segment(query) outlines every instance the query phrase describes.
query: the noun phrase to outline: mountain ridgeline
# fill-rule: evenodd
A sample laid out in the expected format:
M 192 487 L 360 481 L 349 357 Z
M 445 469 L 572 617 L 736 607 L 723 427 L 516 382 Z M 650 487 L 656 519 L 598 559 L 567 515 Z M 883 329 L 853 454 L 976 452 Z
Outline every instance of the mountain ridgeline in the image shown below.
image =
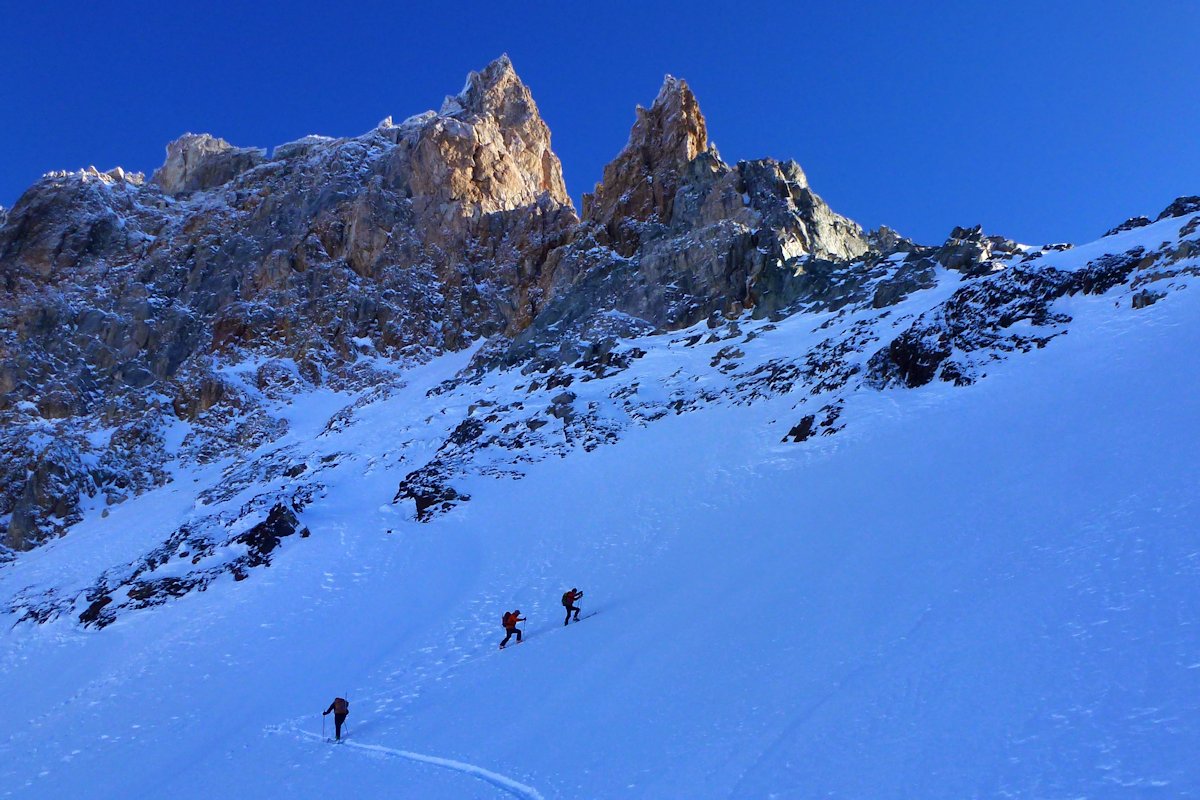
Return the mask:
M 1126 287 L 1134 310 L 1156 301 L 1179 273 L 1195 270 L 1196 220 L 1157 247 L 1100 253 L 1083 271 L 1061 272 L 1040 263 L 1054 248 L 1032 248 L 962 227 L 937 247 L 920 246 L 885 228 L 868 234 L 813 193 L 799 164 L 766 159 L 727 164 L 711 144 L 697 100 L 685 82 L 668 76 L 650 108 L 639 108 L 629 139 L 577 211 L 567 193 L 548 127 L 507 57 L 474 74 L 442 107 L 347 139 L 311 136 L 267 150 L 237 147 L 213 136 L 188 134 L 168 145 L 165 164 L 149 179 L 117 169 L 47 174 L 0 218 L 0 562 L 68 532 L 80 520 L 171 481 L 179 466 L 228 462 L 229 481 L 205 502 L 228 500 L 250 484 L 291 476 L 289 490 L 264 494 L 211 524 L 238 533 L 230 540 L 199 533 L 196 522 L 163 532 L 164 548 L 81 597 L 25 609 L 39 620 L 74 607 L 85 623 L 103 622 L 116 585 L 131 586 L 184 543 L 199 553 L 235 539 L 249 550 L 243 562 L 220 569 L 241 579 L 290 533 L 307 534 L 302 509 L 322 488 L 311 470 L 269 447 L 289 430 L 276 404 L 316 389 L 378 397 L 404 382 L 406 371 L 443 354 L 475 348 L 469 366 L 439 392 L 464 391 L 498 370 L 519 369 L 572 441 L 591 447 L 617 436 L 625 422 L 601 425 L 577 404 L 571 382 L 614 376 L 641 354 L 637 339 L 704 325 L 717 370 L 736 368 L 738 320 L 779 319 L 806 312 L 887 314 L 897 303 L 950 275 L 963 286 L 882 342 L 851 326 L 790 364 L 754 365 L 733 401 L 802 388 L 816 401 L 812 414 L 799 414 L 788 440 L 841 430 L 839 391 L 977 380 L 988 360 L 1042 347 L 1070 321 L 1052 308 L 1056 297 Z M 540 436 L 511 403 L 480 420 L 474 404 L 432 459 L 411 466 L 395 497 L 424 520 L 467 499 L 453 483 L 465 471 L 504 474 L 531 443 L 513 430 Z M 213 578 L 216 573 L 175 579 L 142 599 L 180 594 Z M 1183 197 L 1159 218 L 1179 218 L 1200 212 L 1200 199 Z M 701 393 L 662 405 L 679 414 L 716 399 Z M 329 432 L 354 415 L 353 405 L 329 418 Z M 639 406 L 629 419 L 643 425 L 660 416 Z M 1111 234 L 1151 224 L 1142 217 Z

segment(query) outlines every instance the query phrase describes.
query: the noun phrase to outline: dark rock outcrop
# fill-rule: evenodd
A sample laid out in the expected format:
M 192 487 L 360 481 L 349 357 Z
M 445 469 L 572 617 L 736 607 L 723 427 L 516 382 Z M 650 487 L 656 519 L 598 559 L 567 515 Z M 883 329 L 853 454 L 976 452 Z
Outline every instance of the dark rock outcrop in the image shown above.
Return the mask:
M 971 276 L 983 275 L 1003 268 L 1002 258 L 1009 258 L 1021 251 L 1016 243 L 999 236 L 986 236 L 982 230 L 982 225 L 971 228 L 957 227 L 953 229 L 948 239 L 937 251 L 935 258 L 940 265 L 948 269 L 958 271 Z
M 1120 255 L 1105 256 L 1079 272 L 1065 272 L 1047 267 L 1034 269 L 1021 265 L 1009 268 L 993 279 L 969 283 L 931 313 L 924 314 L 871 358 L 866 383 L 880 389 L 892 386 L 919 387 L 938 379 L 963 386 L 975 382 L 986 363 L 1002 354 L 1040 348 L 1064 331 L 1070 317 L 1053 307 L 1053 300 L 1078 293 L 1101 294 L 1127 280 L 1132 272 L 1144 263 L 1141 249 Z M 1029 333 L 1018 322 L 1032 329 Z
M 298 512 L 303 506 L 301 492 L 289 499 L 275 499 L 263 518 L 240 533 L 229 536 L 220 525 L 210 528 L 202 523 L 184 525 L 167 537 L 164 543 L 133 563 L 110 569 L 78 598 L 57 600 L 25 608 L 25 617 L 45 621 L 75 608 L 81 625 L 101 629 L 113 623 L 121 613 L 157 606 L 193 591 L 203 591 L 216 580 L 228 574 L 236 582 L 247 578 L 251 569 L 269 566 L 275 552 L 290 537 L 307 538 L 311 533 L 299 519 Z M 261 513 L 257 499 L 241 511 L 243 517 L 253 517 Z M 223 520 L 226 525 L 238 526 L 241 520 Z
M 1169 218 L 1180 217 L 1200 211 L 1200 196 L 1184 196 L 1176 199 L 1159 214 L 1155 221 Z
M 1139 228 L 1152 224 L 1151 220 L 1144 216 L 1139 216 L 1135 217 L 1131 217 L 1119 225 L 1111 229 L 1104 234 L 1105 237 L 1115 235 L 1115 234 Z
M 27 443 L 27 455 L 9 460 L 4 478 L 6 483 L 10 480 L 21 488 L 19 492 L 6 492 L 0 496 L 0 514 L 11 514 L 2 544 L 14 549 L 23 549 L 30 543 L 38 543 L 65 532 L 68 527 L 81 519 L 79 504 L 82 498 L 95 492 L 95 487 L 81 460 L 78 448 L 69 439 L 57 439 L 40 448 L 36 443 Z M 28 471 L 26 475 L 14 474 L 14 468 L 25 467 Z

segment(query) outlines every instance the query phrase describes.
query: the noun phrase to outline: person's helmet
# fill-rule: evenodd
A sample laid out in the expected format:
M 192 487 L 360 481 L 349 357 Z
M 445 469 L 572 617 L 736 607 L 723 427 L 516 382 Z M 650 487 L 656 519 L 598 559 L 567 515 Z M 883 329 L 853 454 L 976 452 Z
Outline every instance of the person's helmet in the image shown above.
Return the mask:
M 519 615 L 520 611 L 520 609 L 516 609 L 513 613 Z

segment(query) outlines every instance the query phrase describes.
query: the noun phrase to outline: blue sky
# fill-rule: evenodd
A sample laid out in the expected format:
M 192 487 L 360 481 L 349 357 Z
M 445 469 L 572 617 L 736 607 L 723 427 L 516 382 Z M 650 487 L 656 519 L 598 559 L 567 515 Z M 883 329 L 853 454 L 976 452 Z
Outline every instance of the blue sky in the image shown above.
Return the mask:
M 626 139 L 636 103 L 649 104 L 667 72 L 689 80 L 709 121 L 710 135 L 728 161 L 770 156 L 797 159 L 830 205 L 869 227 L 885 223 L 922 242 L 940 242 L 954 225 L 975 225 L 1028 242 L 1088 240 L 1132 214 L 1153 215 L 1179 194 L 1200 194 L 1200 46 L 1200 4 L 1190 0 L 1150 2 L 771 3 L 535 2 L 381 3 L 22 3 L 0 0 L 0 204 L 9 205 L 45 170 L 97 165 L 150 171 L 161 162 L 165 143 L 185 131 L 207 131 L 241 145 L 271 146 L 311 133 L 354 136 L 389 114 L 399 118 L 433 107 L 461 87 L 465 74 L 507 51 L 550 125 L 570 190 L 578 201 Z

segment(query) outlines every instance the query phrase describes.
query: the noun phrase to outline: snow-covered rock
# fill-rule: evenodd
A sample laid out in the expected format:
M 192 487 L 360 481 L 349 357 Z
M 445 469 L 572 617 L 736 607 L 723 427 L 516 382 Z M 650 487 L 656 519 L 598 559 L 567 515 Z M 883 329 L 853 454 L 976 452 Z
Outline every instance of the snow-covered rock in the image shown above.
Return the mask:
M 544 121 L 507 58 L 471 77 L 454 110 L 420 117 L 420 123 L 376 129 L 352 140 L 309 137 L 284 147 L 271 162 L 258 149 L 240 149 L 207 135 L 188 135 L 169 145 L 167 161 L 149 185 L 115 172 L 51 173 L 25 193 L 0 227 L 0 264 L 8 290 L 0 305 L 5 358 L 0 363 L 0 418 L 22 400 L 37 403 L 57 422 L 51 436 L 132 422 L 151 412 L 169 427 L 173 410 L 197 430 L 184 450 L 203 459 L 228 447 L 246 447 L 279 428 L 255 411 L 256 391 L 224 391 L 223 366 L 258 357 L 288 360 L 309 385 L 374 380 L 357 366 L 357 340 L 368 338 L 379 352 L 399 364 L 412 364 L 524 323 L 526 296 L 547 253 L 576 221 Z M 62 531 L 65 525 L 35 513 L 8 541 L 21 549 Z M 0 487 L 0 516 L 22 500 L 24 480 Z M 9 453 L 28 431 L 12 417 L 0 436 Z M 111 500 L 129 494 L 79 476 Z
M 1157 220 L 1165 219 L 1193 214 L 1200 211 L 1200 196 L 1187 196 L 1178 198 L 1174 201 L 1158 215 Z

